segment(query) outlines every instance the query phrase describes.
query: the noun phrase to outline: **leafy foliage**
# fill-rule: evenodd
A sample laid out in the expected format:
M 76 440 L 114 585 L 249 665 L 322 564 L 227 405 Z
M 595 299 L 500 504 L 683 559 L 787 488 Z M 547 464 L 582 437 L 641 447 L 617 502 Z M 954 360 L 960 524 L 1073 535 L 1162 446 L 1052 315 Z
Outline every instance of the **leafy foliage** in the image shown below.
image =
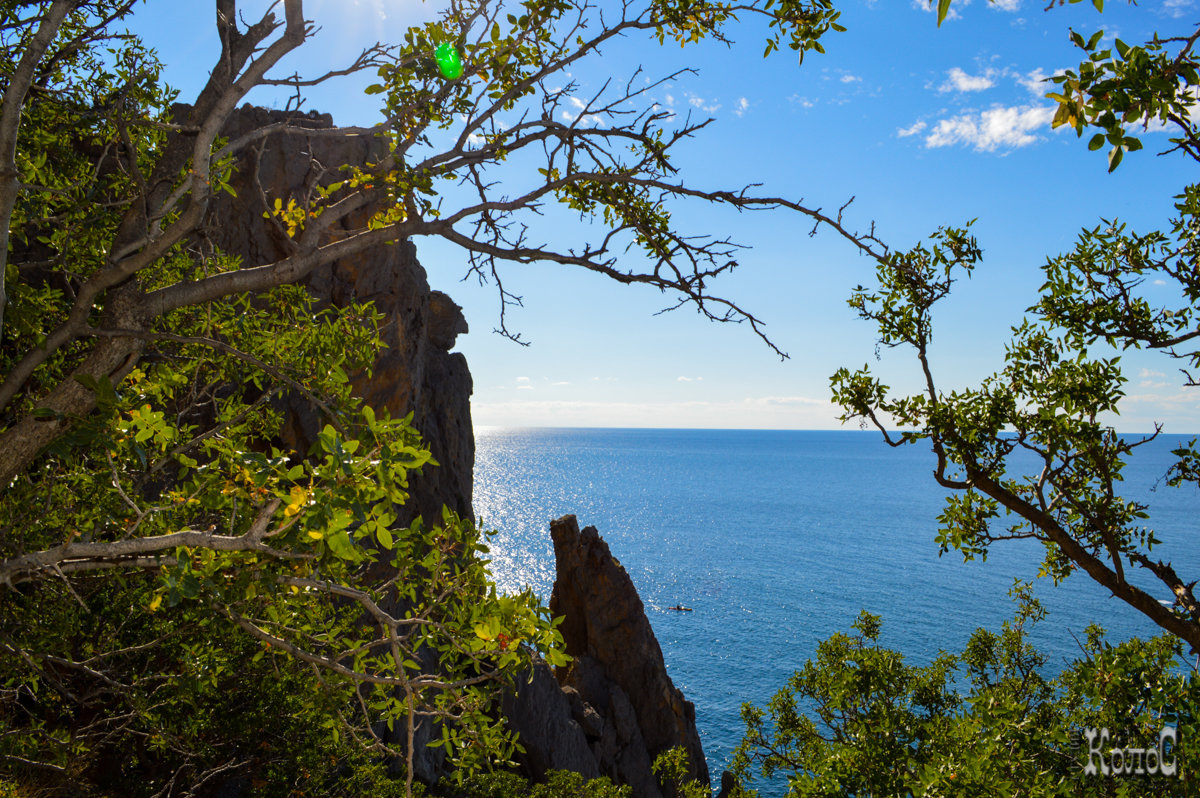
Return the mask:
M 735 754 L 735 769 L 744 786 L 756 776 L 786 775 L 789 796 L 894 795 L 933 796 L 1150 796 L 1190 794 L 1189 776 L 1142 775 L 1120 780 L 1084 774 L 1088 758 L 1100 756 L 1079 740 L 1082 730 L 1110 729 L 1114 746 L 1153 747 L 1164 724 L 1176 728 L 1179 744 L 1166 759 L 1184 774 L 1191 773 L 1200 754 L 1194 738 L 1200 689 L 1194 671 L 1184 674 L 1177 668 L 1180 642 L 1168 637 L 1110 645 L 1099 627 L 1090 627 L 1080 657 L 1056 678 L 1044 677 L 1046 659 L 1028 642 L 1030 632 L 1046 615 L 1024 584 L 1015 589 L 1017 615 L 997 633 L 979 628 L 959 655 L 942 654 L 927 666 L 908 665 L 901 653 L 880 646 L 880 618 L 863 612 L 850 634 L 839 633 L 818 644 L 817 658 L 806 663 L 762 709 L 746 703 L 742 712 L 748 733 Z
M 740 773 L 787 773 L 790 795 L 1190 795 L 1198 748 L 1189 736 L 1198 719 L 1196 672 L 1178 659 L 1200 650 L 1200 611 L 1190 582 L 1157 556 L 1158 537 L 1147 525 L 1147 506 L 1120 497 L 1122 471 L 1151 438 L 1122 437 L 1110 424 L 1125 397 L 1120 352 L 1132 348 L 1152 349 L 1181 362 L 1186 386 L 1195 386 L 1197 323 L 1197 186 L 1188 184 L 1175 199 L 1176 214 L 1162 230 L 1138 234 L 1114 218 L 1082 232 L 1072 252 L 1048 259 L 1040 295 L 1013 331 L 1001 369 L 974 388 L 942 391 L 933 364 L 934 309 L 983 259 L 979 244 L 966 227 L 941 227 L 926 244 L 876 257 L 877 288 L 856 287 L 848 304 L 878 331 L 880 346 L 912 351 L 922 391 L 898 397 L 869 368 L 839 370 L 830 380 L 844 419 L 874 425 L 892 446 L 928 445 L 936 459 L 934 479 L 951 493 L 938 522 L 940 551 L 958 550 L 966 559 L 984 558 L 997 541 L 1029 538 L 1045 545 L 1042 572 L 1057 581 L 1081 570 L 1170 633 L 1162 638 L 1109 645 L 1098 628 L 1089 628 L 1081 657 L 1054 679 L 1044 676 L 1045 659 L 1027 643 L 1028 628 L 1045 616 L 1026 588 L 1018 588 L 1018 616 L 998 634 L 977 630 L 962 654 L 914 668 L 879 643 L 879 620 L 864 613 L 852 633 L 821 642 L 817 654 L 764 709 L 744 708 L 748 734 L 737 756 Z M 1162 125 L 1176 133 L 1170 150 L 1194 165 L 1200 157 L 1195 125 L 1198 79 L 1193 50 L 1200 28 L 1186 36 L 1156 37 L 1142 46 L 1102 47 L 1103 33 L 1070 35 L 1087 60 L 1056 77 L 1054 126 L 1069 125 L 1097 151 L 1107 145 L 1109 172 L 1143 146 L 1134 129 Z M 1185 775 L 1112 779 L 1086 775 L 1093 740 L 1079 744 L 1082 730 L 1111 729 L 1115 745 L 1151 748 L 1164 725 L 1177 730 L 1179 771 Z M 1198 485 L 1196 441 L 1178 448 L 1165 484 L 1177 488 Z M 1175 287 L 1180 298 L 1174 305 L 1156 306 L 1141 290 L 1147 282 Z M 1170 608 L 1153 598 L 1137 569 L 1167 588 L 1176 601 Z M 939 25 L 951 3 L 939 2 Z
M 586 781 L 580 774 L 567 771 L 550 770 L 544 782 L 531 784 L 528 780 L 514 773 L 502 771 L 471 776 L 460 785 L 442 785 L 448 798 L 630 798 L 631 787 L 614 785 L 606 776 Z
M 255 21 L 242 18 L 236 0 L 215 0 L 219 53 L 204 88 L 183 107 L 162 82 L 159 57 L 120 29 L 136 0 L 0 2 L 0 500 L 0 784 L 24 791 L 172 796 L 209 794 L 231 780 L 250 778 L 256 794 L 414 793 L 414 755 L 430 736 L 461 778 L 509 760 L 516 743 L 496 718 L 495 690 L 536 655 L 561 664 L 557 627 L 531 595 L 498 596 L 486 573 L 486 536 L 457 515 L 401 523 L 411 475 L 436 465 L 408 419 L 363 406 L 351 388 L 379 355 L 381 318 L 370 304 L 318 308 L 300 284 L 317 268 L 399 240 L 433 234 L 465 247 L 475 273 L 496 282 L 502 310 L 514 300 L 501 286 L 499 264 L 548 260 L 659 288 L 717 321 L 747 321 L 764 340 L 759 320 L 709 290 L 713 278 L 735 267 L 736 244 L 675 229 L 667 206 L 672 200 L 787 208 L 862 244 L 836 220 L 791 201 L 734 190 L 698 190 L 676 180 L 669 149 L 708 123 L 666 129 L 667 116 L 638 108 L 648 88 L 592 98 L 584 124 L 556 121 L 574 86 L 551 90 L 552 79 L 617 36 L 636 34 L 685 44 L 724 35 L 739 14 L 767 21 L 769 47 L 822 52 L 821 37 L 842 29 L 828 0 L 728 3 L 667 0 L 622 4 L 617 14 L 565 0 L 456 3 L 397 43 L 370 46 L 342 70 L 316 77 L 277 77 L 277 64 L 313 34 L 301 0 L 276 3 Z M 228 116 L 252 88 L 268 84 L 295 90 L 364 70 L 374 72 L 384 122 L 373 127 L 315 131 L 287 120 L 225 139 Z M 329 173 L 314 162 L 303 190 L 269 197 L 253 155 L 271 135 L 297 133 L 380 142 L 373 161 Z M 262 220 L 285 253 L 256 264 L 230 257 L 212 242 L 212 199 L 238 185 L 260 193 Z M 562 251 L 530 244 L 520 214 L 538 214 L 541 202 L 560 202 L 604 223 L 601 239 Z M 319 419 L 313 446 L 300 450 L 285 432 L 288 409 L 300 401 Z M 498 195 L 496 177 L 510 153 L 542 151 L 546 168 L 511 177 Z M 445 44 L 462 54 L 462 74 L 446 80 L 430 56 Z M 551 788 L 564 794 L 608 790 L 559 776 Z M 470 189 L 443 197 L 450 180 Z M 617 260 L 630 246 L 643 257 Z
M 216 350 L 197 337 L 173 335 L 181 344 L 160 361 L 134 371 L 121 387 L 99 386 L 102 406 L 9 487 L 1 510 L 9 550 L 43 553 L 5 561 L 18 597 L 3 603 L 2 752 L 18 761 L 37 761 L 68 779 L 90 780 L 102 762 L 126 762 L 115 783 L 141 782 L 149 795 L 186 771 L 203 774 L 227 762 L 246 769 L 258 760 L 241 749 L 265 716 L 281 713 L 296 723 L 319 724 L 323 735 L 411 751 L 413 725 L 439 717 L 447 753 L 467 768 L 510 755 L 513 741 L 491 716 L 492 682 L 525 663 L 535 650 L 558 662 L 556 630 L 532 596 L 498 597 L 485 569 L 486 545 L 471 524 L 447 512 L 436 529 L 418 522 L 397 529 L 395 508 L 407 500 L 408 474 L 431 460 L 407 421 L 379 417 L 352 397 L 345 368 L 362 368 L 379 347 L 370 308 L 314 312 L 304 291 L 282 287 L 260 306 L 243 300 L 215 309 L 203 322 L 224 344 Z M 284 386 L 273 374 L 305 387 L 333 415 L 306 458 L 278 449 L 279 412 L 269 402 Z M 150 740 L 149 751 L 136 758 L 113 754 L 128 738 Z M 266 373 L 246 363 L 283 341 Z M 227 712 L 254 724 L 239 734 L 217 720 Z M 112 580 L 106 571 L 116 565 L 136 570 Z M 97 474 L 110 480 L 112 490 L 96 491 Z M 260 690 L 251 674 L 280 688 Z M 36 578 L 47 569 L 62 581 Z M 28 507 L 45 508 L 30 519 Z

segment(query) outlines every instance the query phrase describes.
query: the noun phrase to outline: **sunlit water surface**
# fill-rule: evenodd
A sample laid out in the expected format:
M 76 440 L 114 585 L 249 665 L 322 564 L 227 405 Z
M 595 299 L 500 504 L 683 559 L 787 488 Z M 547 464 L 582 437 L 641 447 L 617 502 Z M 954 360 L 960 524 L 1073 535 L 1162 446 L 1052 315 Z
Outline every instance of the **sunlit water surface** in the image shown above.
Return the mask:
M 1035 579 L 1041 557 L 1037 545 L 1018 542 L 997 546 L 986 562 L 965 563 L 954 553 L 939 558 L 935 536 L 944 494 L 931 479 L 933 460 L 928 450 L 889 448 L 873 433 L 800 431 L 478 429 L 474 505 L 481 526 L 499 531 L 491 541 L 492 570 L 502 590 L 515 591 L 529 585 L 547 601 L 555 578 L 549 520 L 570 513 L 598 529 L 632 578 L 646 606 L 673 681 L 696 706 L 698 726 L 714 780 L 718 780 L 744 730 L 737 715 L 742 702 L 764 703 L 831 633 L 846 629 L 862 609 L 884 616 L 883 642 L 922 664 L 942 650 L 958 651 L 977 626 L 999 627 L 1014 608 L 1007 595 L 1014 578 Z M 1200 501 L 1196 488 L 1171 489 L 1161 485 L 1171 449 L 1184 438 L 1164 436 L 1143 449 L 1126 471 L 1125 495 L 1151 504 L 1150 524 L 1164 541 L 1160 556 L 1172 560 L 1182 575 L 1200 572 L 1200 548 L 1194 536 Z M 1035 587 L 1051 614 L 1033 636 L 1055 667 L 1079 651 L 1075 639 L 1090 622 L 1102 623 L 1115 639 L 1154 634 L 1156 628 L 1086 578 L 1075 576 L 1056 588 L 1044 578 Z M 666 610 L 677 603 L 694 608 L 693 613 Z M 783 793 L 779 785 L 768 785 L 763 796 Z

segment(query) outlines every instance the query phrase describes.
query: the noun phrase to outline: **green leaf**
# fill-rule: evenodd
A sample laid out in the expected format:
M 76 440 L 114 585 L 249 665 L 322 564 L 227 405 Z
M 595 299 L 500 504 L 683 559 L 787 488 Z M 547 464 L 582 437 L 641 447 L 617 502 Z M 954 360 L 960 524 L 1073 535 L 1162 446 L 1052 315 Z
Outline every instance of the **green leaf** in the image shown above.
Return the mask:
M 360 558 L 360 554 L 352 542 L 348 534 L 344 529 L 334 534 L 327 537 L 325 541 L 332 553 L 338 558 L 343 560 L 356 561 Z
M 376 536 L 381 546 L 388 550 L 393 549 L 394 545 L 393 535 L 387 527 L 380 525 L 377 530 Z
M 1113 147 L 1109 154 L 1108 161 L 1109 165 L 1108 170 L 1109 173 L 1113 172 L 1121 162 L 1123 158 L 1124 151 L 1123 147 Z
M 937 26 L 939 27 L 945 19 L 950 8 L 951 0 L 939 0 L 937 12 Z
M 1096 133 L 1089 142 L 1088 148 L 1091 152 L 1099 149 L 1104 145 L 1106 138 L 1105 134 L 1101 133 Z

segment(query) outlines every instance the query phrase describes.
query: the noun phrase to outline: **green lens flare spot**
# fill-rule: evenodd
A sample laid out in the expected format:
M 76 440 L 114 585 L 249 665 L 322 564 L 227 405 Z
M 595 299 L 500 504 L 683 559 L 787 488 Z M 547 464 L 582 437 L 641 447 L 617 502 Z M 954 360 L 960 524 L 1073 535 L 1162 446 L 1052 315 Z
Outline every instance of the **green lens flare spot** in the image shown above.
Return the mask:
M 454 80 L 462 75 L 463 69 L 459 55 L 453 44 L 445 43 L 438 46 L 435 51 L 435 57 L 442 75 L 449 80 Z

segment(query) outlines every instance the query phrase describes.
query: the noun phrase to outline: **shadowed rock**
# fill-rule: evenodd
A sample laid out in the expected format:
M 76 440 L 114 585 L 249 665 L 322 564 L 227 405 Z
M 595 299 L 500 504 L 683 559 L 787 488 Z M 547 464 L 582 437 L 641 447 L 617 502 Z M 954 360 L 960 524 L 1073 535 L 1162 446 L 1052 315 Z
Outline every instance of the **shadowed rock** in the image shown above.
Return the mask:
M 443 505 L 471 518 L 474 443 L 470 412 L 471 378 L 464 355 L 450 352 L 457 335 L 468 331 L 461 309 L 444 293 L 432 291 L 411 241 L 375 247 L 315 270 L 304 283 L 319 305 L 340 307 L 370 301 L 384 317 L 381 324 L 384 347 L 373 365 L 372 374 L 351 375 L 356 394 L 377 410 L 388 409 L 394 418 L 414 413 L 413 423 L 440 465 L 412 478 L 409 502 L 400 511 L 402 524 L 421 514 L 430 523 L 440 523 Z M 384 153 L 383 140 L 371 136 L 329 137 L 294 132 L 272 134 L 240 159 L 231 184 L 237 196 L 218 192 L 212 200 L 205 234 L 211 243 L 227 254 L 241 257 L 244 268 L 274 262 L 288 255 L 286 236 L 264 214 L 275 200 L 304 202 L 308 188 L 342 178 L 341 165 L 365 167 Z M 292 128 L 317 129 L 333 127 L 330 115 L 285 113 L 245 105 L 232 114 L 222 134 L 232 139 L 253 130 L 286 121 Z M 325 422 L 314 408 L 299 396 L 286 399 L 287 422 L 281 438 L 298 451 L 306 452 Z M 367 210 L 332 232 L 331 237 L 366 224 Z
M 383 317 L 379 325 L 384 344 L 370 370 L 350 375 L 355 394 L 378 412 L 386 408 L 394 419 L 413 413 L 413 424 L 439 465 L 410 476 L 408 503 L 397 508 L 398 524 L 407 525 L 419 515 L 432 525 L 441 524 L 443 505 L 471 519 L 474 443 L 470 409 L 472 382 L 464 355 L 449 351 L 468 327 L 459 307 L 445 294 L 431 290 L 413 244 L 406 240 L 369 249 L 314 270 L 302 284 L 316 300 L 317 307 L 342 307 L 370 301 Z M 232 139 L 257 129 L 286 122 L 293 132 L 271 134 L 242 156 L 230 181 L 236 197 L 218 191 L 211 203 L 204 233 L 207 243 L 224 253 L 241 259 L 243 268 L 275 262 L 289 255 L 287 235 L 263 215 L 275 200 L 305 202 L 310 188 L 340 179 L 342 165 L 368 166 L 385 152 L 384 140 L 369 136 L 316 136 L 303 132 L 333 127 L 330 115 L 286 113 L 244 105 L 230 116 L 222 135 Z M 327 420 L 302 396 L 288 393 L 279 404 L 285 415 L 280 441 L 298 452 L 307 452 Z M 444 750 L 426 745 L 439 733 L 428 723 L 417 728 L 415 773 L 431 783 L 444 774 Z M 330 232 L 331 239 L 366 225 L 369 208 Z M 382 581 L 389 576 L 385 564 L 376 564 L 366 578 Z
M 650 769 L 653 759 L 670 748 L 681 746 L 688 752 L 691 776 L 707 784 L 709 776 L 695 722 L 695 710 L 668 677 L 660 648 L 633 582 L 593 526 L 580 530 L 575 516 L 568 515 L 550 524 L 558 569 L 550 605 L 553 615 L 563 617 L 562 630 L 567 651 L 574 660 L 555 674 L 572 704 L 572 717 L 587 736 L 601 774 L 633 787 L 637 798 L 657 798 L 662 794 Z
M 662 798 L 650 765 L 656 755 L 681 744 L 689 754 L 692 775 L 707 784 L 708 774 L 695 724 L 694 708 L 668 678 L 660 649 L 633 584 L 593 527 L 580 531 L 573 515 L 551 523 L 559 571 L 550 608 L 566 618 L 563 629 L 571 665 L 554 673 L 542 662 L 505 697 L 504 712 L 527 750 L 522 762 L 526 774 L 540 779 L 547 769 L 567 769 L 591 778 L 601 774 L 632 786 L 635 798 Z M 401 509 L 401 524 L 420 516 L 439 523 L 443 505 L 471 518 L 474 443 L 470 412 L 471 379 L 464 356 L 450 352 L 457 336 L 468 330 L 460 309 L 447 295 L 431 290 L 413 244 L 406 241 L 369 250 L 314 271 L 303 283 L 320 305 L 341 307 L 370 300 L 381 314 L 384 343 L 370 374 L 352 375 L 356 395 L 377 409 L 387 408 L 394 418 L 413 413 L 413 421 L 440 465 L 411 478 L 409 503 Z M 364 166 L 381 157 L 381 140 L 370 137 L 334 138 L 300 132 L 270 135 L 238 164 L 232 185 L 237 195 L 216 194 L 210 208 L 206 240 L 247 267 L 274 262 L 287 255 L 287 237 L 263 214 L 275 200 L 303 202 L 310 187 L 335 180 L 343 163 Z M 333 126 L 329 115 L 290 114 L 246 106 L 234 113 L 222 135 L 232 138 L 261 127 L 286 121 L 292 127 L 319 129 Z M 284 402 L 286 420 L 281 442 L 305 452 L 325 422 L 301 397 L 290 396 Z M 443 773 L 442 751 L 424 746 L 434 729 L 425 725 L 419 730 L 417 776 L 430 782 Z M 365 213 L 332 232 L 333 237 L 366 223 Z

